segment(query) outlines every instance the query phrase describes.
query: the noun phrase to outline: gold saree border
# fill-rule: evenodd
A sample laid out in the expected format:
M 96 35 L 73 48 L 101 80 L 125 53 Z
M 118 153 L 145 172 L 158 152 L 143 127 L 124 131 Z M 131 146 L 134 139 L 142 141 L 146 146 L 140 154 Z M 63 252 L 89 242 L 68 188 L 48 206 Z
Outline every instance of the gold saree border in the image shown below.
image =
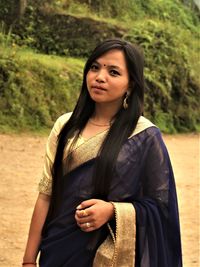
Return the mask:
M 155 125 L 149 120 L 143 116 L 140 116 L 138 120 L 138 122 L 135 129 L 131 135 L 130 135 L 129 139 L 135 135 L 143 131 L 148 128 L 153 126 L 156 127 L 158 126 Z
M 93 267 L 135 267 L 135 257 L 136 235 L 136 215 L 134 206 L 130 203 L 116 202 L 112 202 L 115 210 L 116 230 L 115 237 L 109 225 L 110 234 L 102 244 L 101 244 L 96 253 L 93 264 Z
M 78 141 L 74 149 L 68 154 L 67 153 L 67 147 L 66 150 L 64 161 L 68 155 L 71 155 L 72 155 L 72 161 L 70 165 L 70 169 L 66 170 L 66 172 L 72 171 L 72 170 L 86 162 L 96 157 L 97 157 L 100 148 L 105 137 L 108 132 L 108 130 L 106 130 L 90 138 L 85 140 L 86 141 L 79 143 Z M 151 121 L 142 116 L 140 116 L 136 127 L 132 134 L 130 135 L 129 139 L 135 135 L 141 132 L 150 127 L 155 126 Z M 71 139 L 70 144 L 72 141 Z M 64 171 L 65 173 L 65 168 Z
M 80 142 L 78 141 L 73 150 L 69 153 L 68 154 L 66 153 L 64 161 L 65 159 L 66 161 L 66 157 L 70 155 L 72 156 L 72 161 L 67 171 L 71 171 L 85 162 L 86 162 L 96 157 L 98 153 L 102 143 L 108 131 L 109 130 L 106 130 L 90 138 L 85 140 L 84 142 Z M 84 140 L 84 138 L 80 137 L 79 138 L 83 140 Z

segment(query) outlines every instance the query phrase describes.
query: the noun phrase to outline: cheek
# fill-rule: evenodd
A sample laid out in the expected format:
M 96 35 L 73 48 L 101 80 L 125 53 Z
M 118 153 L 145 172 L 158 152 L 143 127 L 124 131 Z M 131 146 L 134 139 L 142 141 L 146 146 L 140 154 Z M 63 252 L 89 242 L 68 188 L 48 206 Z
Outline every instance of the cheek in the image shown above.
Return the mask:
M 126 82 L 122 82 L 117 84 L 118 92 L 122 94 L 123 95 L 126 93 L 129 87 L 129 84 Z

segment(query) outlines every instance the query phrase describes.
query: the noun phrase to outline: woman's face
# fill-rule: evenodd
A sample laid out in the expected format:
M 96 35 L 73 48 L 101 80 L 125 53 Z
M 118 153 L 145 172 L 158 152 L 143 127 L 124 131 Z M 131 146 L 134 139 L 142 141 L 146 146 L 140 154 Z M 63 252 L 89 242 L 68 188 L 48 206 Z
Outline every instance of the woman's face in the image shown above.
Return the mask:
M 125 94 L 128 90 L 129 84 L 129 76 L 124 54 L 121 50 L 114 49 L 107 52 L 100 57 L 92 64 L 90 69 L 87 74 L 86 78 L 87 86 L 90 96 L 96 103 L 114 104 L 115 107 L 120 108 L 122 104 Z

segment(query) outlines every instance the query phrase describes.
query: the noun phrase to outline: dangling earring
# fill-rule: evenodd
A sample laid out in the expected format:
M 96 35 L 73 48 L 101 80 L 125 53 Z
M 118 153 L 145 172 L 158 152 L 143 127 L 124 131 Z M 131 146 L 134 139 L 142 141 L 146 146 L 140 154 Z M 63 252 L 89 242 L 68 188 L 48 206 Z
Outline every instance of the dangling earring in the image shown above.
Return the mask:
M 123 108 L 126 109 L 128 108 L 128 99 L 129 95 L 127 91 L 126 94 L 126 95 L 123 102 Z

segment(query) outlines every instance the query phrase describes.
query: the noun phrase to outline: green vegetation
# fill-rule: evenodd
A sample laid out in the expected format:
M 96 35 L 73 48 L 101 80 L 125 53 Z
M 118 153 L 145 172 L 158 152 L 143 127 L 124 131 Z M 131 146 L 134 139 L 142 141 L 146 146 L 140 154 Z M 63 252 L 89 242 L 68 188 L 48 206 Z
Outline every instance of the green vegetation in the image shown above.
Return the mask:
M 0 131 L 7 131 L 11 129 L 18 130 L 38 130 L 42 127 L 51 127 L 56 117 L 67 111 L 71 111 L 78 96 L 80 85 L 83 64 L 81 60 L 70 58 L 63 58 L 56 56 L 49 56 L 35 53 L 29 50 L 16 48 L 8 49 L 4 48 L 4 50 L 0 52 L 0 86 L 1 90 L 0 107 Z
M 13 11 L 9 13 L 10 8 L 7 0 L 2 0 L 0 6 L 0 131 L 7 131 L 10 127 L 19 130 L 38 130 L 45 127 L 51 127 L 53 122 L 58 115 L 72 109 L 79 92 L 82 76 L 82 69 L 84 65 L 84 58 L 88 56 L 96 44 L 100 41 L 110 37 L 119 37 L 140 45 L 144 51 L 146 62 L 145 75 L 148 88 L 146 93 L 145 114 L 151 119 L 165 132 L 170 133 L 177 132 L 200 131 L 200 110 L 199 106 L 200 92 L 200 81 L 198 73 L 200 69 L 199 22 L 200 13 L 191 2 L 189 6 L 185 6 L 180 0 L 148 0 L 144 1 L 132 0 L 109 1 L 105 0 L 97 1 L 81 0 L 77 1 L 67 0 L 29 1 L 24 14 L 17 20 L 12 18 Z M 10 15 L 5 18 L 5 11 Z

